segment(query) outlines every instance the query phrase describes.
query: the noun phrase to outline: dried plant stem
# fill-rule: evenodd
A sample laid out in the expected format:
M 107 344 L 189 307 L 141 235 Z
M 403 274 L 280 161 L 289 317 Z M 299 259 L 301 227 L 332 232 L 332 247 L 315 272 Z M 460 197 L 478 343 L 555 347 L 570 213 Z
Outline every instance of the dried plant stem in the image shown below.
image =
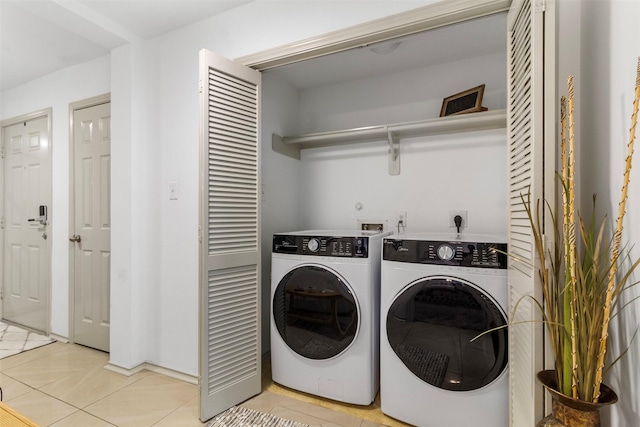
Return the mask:
M 594 382 L 593 402 L 598 402 L 600 394 L 600 387 L 602 380 L 607 343 L 608 333 L 608 326 L 611 315 L 611 306 L 615 289 L 615 278 L 617 271 L 618 255 L 619 257 L 623 225 L 627 196 L 628 184 L 629 184 L 637 120 L 638 110 L 640 99 L 640 57 L 638 63 L 635 95 L 632 112 L 632 122 L 630 130 L 626 163 L 618 215 L 616 223 L 616 228 L 614 233 L 611 260 L 611 268 L 609 272 L 607 289 L 605 299 L 603 322 L 598 357 Z
M 567 100 L 565 96 L 561 96 L 561 105 L 560 117 L 561 125 L 561 190 L 563 205 L 563 248 L 565 255 L 570 252 L 565 236 L 568 234 L 567 225 L 569 221 L 568 200 L 568 194 L 566 184 L 568 182 L 569 170 L 569 166 L 567 160 Z M 571 384 L 570 382 L 566 381 L 567 376 L 563 374 L 567 371 L 566 362 L 565 358 L 556 357 L 556 369 L 558 384 L 561 391 L 566 394 Z M 563 318 L 563 324 L 559 326 L 554 326 L 555 334 L 554 344 L 558 347 L 554 351 L 556 355 L 562 355 L 565 344 L 564 324 L 566 319 Z M 562 313 L 568 312 L 565 308 L 561 311 L 557 312 L 556 319 L 559 322 Z M 562 297 L 558 291 L 558 295 L 553 295 L 557 302 Z M 565 264 L 565 277 L 568 277 L 567 267 Z M 566 287 L 566 280 L 564 284 L 557 283 L 558 286 Z M 557 305 L 557 309 L 561 308 Z M 548 302 L 547 304 L 553 306 Z
M 571 394 L 573 398 L 578 398 L 577 385 L 577 360 L 576 327 L 575 323 L 576 315 L 576 283 L 577 279 L 576 270 L 576 253 L 577 249 L 576 244 L 575 215 L 575 134 L 574 125 L 575 121 L 574 116 L 574 77 L 569 75 L 568 82 L 569 135 L 568 178 L 567 176 L 568 192 L 566 226 L 566 237 L 569 257 L 568 274 L 565 276 L 568 282 L 565 285 L 565 297 L 569 302 L 569 310 L 565 312 L 565 319 L 568 315 L 570 329 L 569 334 L 571 354 L 570 367 L 570 371 L 564 373 L 571 372 L 570 378 L 564 378 L 565 383 L 571 380 Z

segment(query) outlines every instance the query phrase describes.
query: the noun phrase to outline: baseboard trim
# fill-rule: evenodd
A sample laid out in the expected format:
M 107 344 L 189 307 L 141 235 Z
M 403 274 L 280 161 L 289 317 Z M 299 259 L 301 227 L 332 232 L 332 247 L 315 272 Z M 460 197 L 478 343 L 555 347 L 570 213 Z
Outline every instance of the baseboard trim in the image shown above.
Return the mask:
M 144 370 L 156 373 L 188 383 L 198 385 L 198 377 L 149 363 L 145 362 L 132 368 L 125 368 L 109 363 L 103 367 L 108 370 L 128 377 L 136 374 Z
M 58 335 L 54 333 L 50 333 L 49 336 L 51 338 L 55 339 L 55 340 L 65 344 L 68 344 L 69 342 L 68 338 L 63 336 Z

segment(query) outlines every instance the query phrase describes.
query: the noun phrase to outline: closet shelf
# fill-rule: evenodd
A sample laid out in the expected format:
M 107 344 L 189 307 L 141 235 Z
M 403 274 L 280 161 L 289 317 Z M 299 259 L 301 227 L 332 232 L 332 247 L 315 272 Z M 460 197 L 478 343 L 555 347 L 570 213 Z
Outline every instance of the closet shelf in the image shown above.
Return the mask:
M 387 142 L 390 148 L 389 173 L 393 175 L 399 174 L 399 139 L 413 136 L 458 133 L 492 129 L 506 128 L 506 110 L 490 111 L 443 117 L 413 122 L 365 127 L 343 130 L 282 137 L 273 133 L 272 140 L 272 149 L 281 154 L 297 159 L 301 158 L 300 153 L 302 149 L 332 146 L 361 142 L 369 142 L 383 140 Z

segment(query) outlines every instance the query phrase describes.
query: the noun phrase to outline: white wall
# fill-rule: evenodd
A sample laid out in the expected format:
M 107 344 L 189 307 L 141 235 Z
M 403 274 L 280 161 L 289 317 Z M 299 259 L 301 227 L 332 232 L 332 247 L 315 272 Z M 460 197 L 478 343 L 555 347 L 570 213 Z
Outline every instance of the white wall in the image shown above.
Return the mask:
M 315 149 L 304 152 L 301 164 L 301 185 L 300 204 L 302 229 L 355 229 L 359 220 L 386 220 L 391 231 L 396 231 L 396 215 L 398 211 L 407 211 L 407 232 L 455 233 L 455 229 L 450 227 L 450 211 L 466 210 L 468 222 L 462 229 L 462 233 L 507 236 L 507 193 L 506 189 L 507 165 L 506 133 L 504 129 L 442 136 L 428 136 L 402 140 L 400 153 L 401 173 L 395 176 L 388 175 L 388 148 L 385 143 L 365 143 L 339 149 Z
M 38 79 L 31 82 L 2 92 L 0 98 L 0 120 L 8 119 L 52 107 L 52 177 L 53 205 L 49 210 L 52 221 L 49 235 L 52 240 L 51 332 L 67 338 L 69 331 L 69 191 L 69 104 L 74 102 L 110 92 L 110 56 L 105 56 L 92 61 L 65 69 Z
M 640 55 L 640 28 L 636 19 L 640 14 L 640 2 L 611 0 L 583 2 L 581 19 L 582 35 L 582 72 L 581 97 L 582 119 L 581 123 L 582 177 L 583 195 L 594 193 L 598 195 L 599 213 L 608 212 L 611 225 L 617 215 L 630 127 L 637 66 Z M 612 346 L 608 357 L 611 361 L 629 347 L 628 352 L 604 379 L 617 392 L 619 400 L 611 409 L 609 425 L 622 427 L 640 425 L 640 376 L 637 364 L 640 359 L 640 339 L 631 340 L 640 323 L 640 300 L 632 300 L 640 295 L 640 291 L 637 286 L 623 295 L 623 301 L 632 303 L 614 320 L 610 336 Z M 637 245 L 640 241 L 640 161 L 638 156 L 638 135 L 636 139 L 636 153 L 633 159 L 633 167 L 622 242 L 633 246 L 632 257 L 640 258 L 640 249 Z M 634 274 L 632 282 L 640 279 L 640 270 Z
M 272 134 L 287 135 L 296 133 L 298 125 L 299 92 L 275 76 L 265 73 L 263 77 L 262 96 L 262 147 L 261 156 L 262 160 L 261 179 L 262 190 L 261 213 L 262 257 L 261 262 L 262 284 L 262 337 L 263 353 L 269 350 L 270 290 L 272 235 L 277 232 L 297 230 L 301 228 L 299 207 L 300 179 L 300 161 L 278 154 L 271 149 Z
M 485 89 L 482 105 L 493 111 L 506 108 L 506 51 L 483 55 L 421 68 L 409 69 L 396 73 L 303 90 L 300 94 L 298 133 L 310 133 L 362 127 L 376 125 L 409 122 L 435 118 L 439 116 L 443 99 L 451 95 L 485 83 Z
M 157 67 L 155 51 L 157 46 L 152 42 L 142 42 L 135 45 L 127 45 L 112 51 L 112 187 L 111 191 L 112 225 L 111 239 L 112 257 L 111 280 L 111 334 L 110 363 L 126 368 L 132 368 L 147 360 L 152 338 L 149 334 L 149 325 L 152 321 L 155 300 L 159 291 L 159 264 L 154 252 L 162 229 L 152 185 L 157 179 L 158 134 L 159 130 L 156 120 L 158 108 L 157 90 L 154 85 Z
M 384 220 L 391 230 L 396 231 L 396 212 L 407 211 L 407 232 L 431 232 L 446 233 L 455 231 L 450 227 L 450 211 L 468 210 L 468 222 L 462 230 L 467 233 L 507 235 L 507 166 L 506 130 L 500 130 L 407 138 L 400 141 L 401 174 L 391 177 L 388 172 L 388 146 L 385 140 L 303 151 L 299 172 L 298 207 L 301 227 L 309 229 L 355 229 L 359 220 Z M 299 132 L 318 132 L 421 120 L 438 117 L 444 97 L 485 82 L 486 90 L 483 105 L 493 111 L 506 108 L 506 52 L 502 52 L 413 70 L 304 90 L 300 92 L 298 107 Z

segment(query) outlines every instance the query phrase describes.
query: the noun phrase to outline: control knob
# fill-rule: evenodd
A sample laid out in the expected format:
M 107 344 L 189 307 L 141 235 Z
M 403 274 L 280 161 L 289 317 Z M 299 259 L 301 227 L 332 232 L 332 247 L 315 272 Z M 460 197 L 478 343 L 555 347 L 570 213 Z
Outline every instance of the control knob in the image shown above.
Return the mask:
M 448 261 L 452 259 L 453 258 L 455 254 L 455 250 L 449 245 L 444 244 L 440 246 L 437 251 L 438 256 L 441 260 Z
M 316 252 L 319 250 L 320 244 L 318 240 L 319 239 L 313 238 L 311 239 L 310 239 L 307 245 L 307 246 L 310 251 L 315 253 Z

